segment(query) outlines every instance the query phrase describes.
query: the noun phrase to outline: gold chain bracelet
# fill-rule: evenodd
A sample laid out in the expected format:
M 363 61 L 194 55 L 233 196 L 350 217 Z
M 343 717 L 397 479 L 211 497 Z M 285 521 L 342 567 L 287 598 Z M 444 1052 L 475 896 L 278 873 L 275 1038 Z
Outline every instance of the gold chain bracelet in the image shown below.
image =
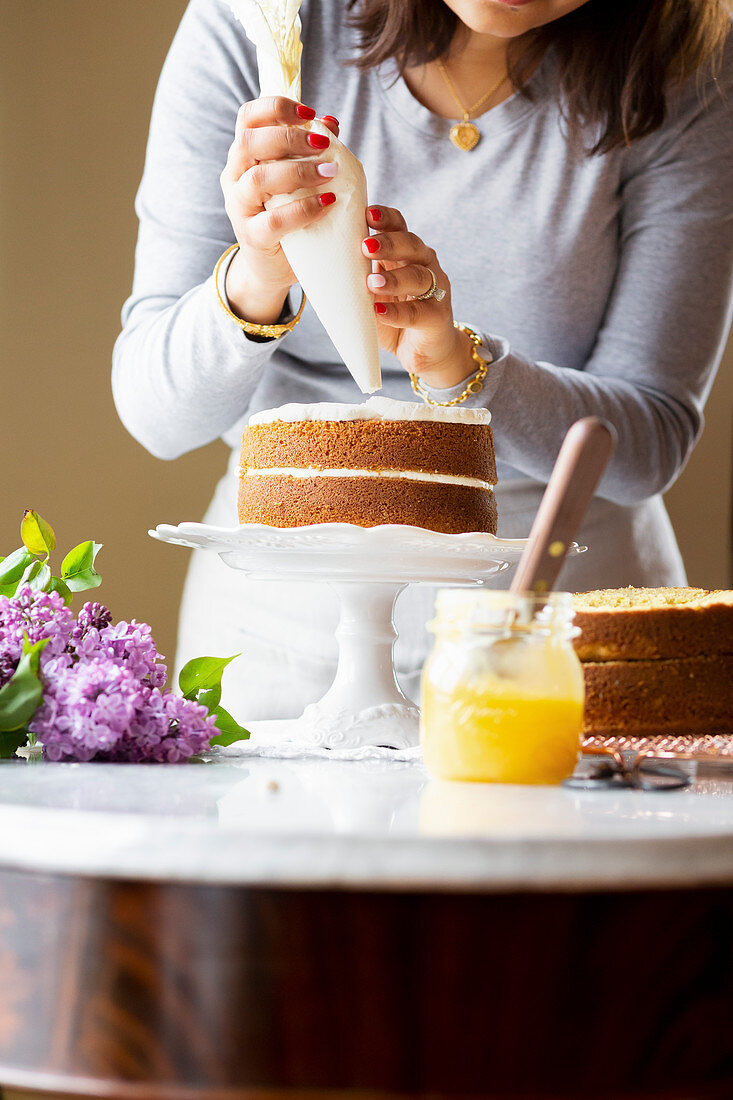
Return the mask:
M 239 244 L 234 244 L 225 250 L 215 266 L 214 273 L 214 279 L 218 301 L 220 306 L 227 315 L 247 334 L 273 338 L 279 337 L 292 330 L 301 318 L 306 302 L 306 298 L 304 293 L 300 307 L 296 315 L 289 321 L 284 323 L 260 324 L 243 320 L 231 310 L 219 285 L 221 269 L 228 257 L 239 248 Z
M 471 395 L 479 392 L 483 387 L 484 380 L 488 372 L 488 366 L 493 362 L 493 358 L 485 359 L 479 354 L 478 348 L 483 345 L 481 336 L 468 326 L 459 322 L 454 322 L 454 327 L 468 335 L 472 342 L 471 354 L 473 359 L 479 364 L 477 370 L 460 395 L 447 402 L 439 402 L 434 400 L 420 381 L 417 375 L 410 373 L 409 377 L 414 392 L 430 405 L 444 407 L 452 407 L 462 403 Z

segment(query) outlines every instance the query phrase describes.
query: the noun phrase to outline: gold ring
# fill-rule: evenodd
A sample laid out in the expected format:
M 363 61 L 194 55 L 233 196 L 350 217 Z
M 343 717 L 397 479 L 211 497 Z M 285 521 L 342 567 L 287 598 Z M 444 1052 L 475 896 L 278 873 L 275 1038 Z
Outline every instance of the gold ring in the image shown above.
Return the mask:
M 428 291 L 415 296 L 414 300 L 419 300 L 423 301 L 435 298 L 436 301 L 442 301 L 446 294 L 446 291 L 438 287 L 436 274 L 430 269 L 428 269 L 432 279 L 432 284 Z

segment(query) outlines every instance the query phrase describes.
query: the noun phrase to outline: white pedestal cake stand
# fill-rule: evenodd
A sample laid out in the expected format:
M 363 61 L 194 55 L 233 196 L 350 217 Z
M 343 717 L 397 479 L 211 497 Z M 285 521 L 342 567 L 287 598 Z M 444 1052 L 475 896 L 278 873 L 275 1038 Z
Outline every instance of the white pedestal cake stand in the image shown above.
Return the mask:
M 400 524 L 366 528 L 338 523 L 284 529 L 249 523 L 230 529 L 191 522 L 173 526 L 162 524 L 149 534 L 163 542 L 216 552 L 227 565 L 263 580 L 327 581 L 340 596 L 340 617 L 336 634 L 339 650 L 337 670 L 333 685 L 319 701 L 308 706 L 299 719 L 251 722 L 251 745 L 284 745 L 352 751 L 371 746 L 405 750 L 417 746 L 419 710 L 402 692 L 394 675 L 393 650 L 397 635 L 393 618 L 395 599 L 407 584 L 483 585 L 518 559 L 527 540 L 504 540 L 488 534 L 442 534 Z

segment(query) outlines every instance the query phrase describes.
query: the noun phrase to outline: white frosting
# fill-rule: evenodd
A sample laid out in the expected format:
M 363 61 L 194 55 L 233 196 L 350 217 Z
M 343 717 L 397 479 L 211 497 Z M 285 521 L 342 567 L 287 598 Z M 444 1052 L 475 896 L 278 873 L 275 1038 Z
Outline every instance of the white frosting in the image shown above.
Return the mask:
M 307 421 L 334 422 L 364 420 L 399 421 L 428 421 L 467 424 L 489 424 L 492 416 L 487 409 L 437 406 L 411 402 L 403 402 L 383 397 L 372 397 L 360 404 L 330 403 L 300 404 L 293 403 L 255 413 L 248 422 L 251 426 L 267 424 L 279 421 L 291 423 Z
M 341 477 L 388 478 L 458 485 L 490 491 L 495 487 L 490 482 L 475 478 L 458 475 L 441 474 L 419 471 L 387 469 L 383 470 L 365 469 L 353 469 L 344 467 L 326 468 L 239 468 L 239 476 L 287 476 L 301 478 L 330 477 Z

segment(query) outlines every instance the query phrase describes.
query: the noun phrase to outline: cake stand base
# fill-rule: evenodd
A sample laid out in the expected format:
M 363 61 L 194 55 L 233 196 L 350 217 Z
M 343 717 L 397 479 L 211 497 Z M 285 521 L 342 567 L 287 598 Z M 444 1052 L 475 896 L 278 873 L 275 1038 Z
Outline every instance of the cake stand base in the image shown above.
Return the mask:
M 305 748 L 322 747 L 345 750 L 369 746 L 400 749 L 416 746 L 419 742 L 419 709 L 402 691 L 396 679 L 393 661 L 393 650 L 397 635 L 394 623 L 394 604 L 405 585 L 400 583 L 369 583 L 346 582 L 332 585 L 340 598 L 340 615 L 336 635 L 338 646 L 338 664 L 335 678 L 326 695 L 306 708 L 298 719 L 250 723 L 251 744 L 270 744 L 286 741 L 296 742 Z
M 249 751 L 260 745 L 282 745 L 292 741 L 304 748 L 355 749 L 370 747 L 405 749 L 418 745 L 419 708 L 406 696 L 397 682 L 394 670 L 393 652 L 397 634 L 394 624 L 394 604 L 405 585 L 396 582 L 374 583 L 344 582 L 330 585 L 339 595 L 340 613 L 336 636 L 339 652 L 335 679 L 324 696 L 307 706 L 301 717 L 250 723 Z

